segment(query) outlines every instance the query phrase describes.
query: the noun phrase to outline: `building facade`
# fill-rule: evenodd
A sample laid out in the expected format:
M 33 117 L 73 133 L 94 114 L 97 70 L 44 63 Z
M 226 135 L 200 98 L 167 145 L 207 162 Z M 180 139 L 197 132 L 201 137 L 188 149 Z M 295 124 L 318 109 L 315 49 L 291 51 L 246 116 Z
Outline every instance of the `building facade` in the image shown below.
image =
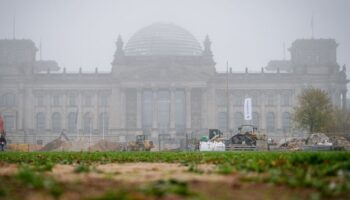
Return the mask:
M 327 91 L 334 105 L 346 108 L 347 79 L 344 65 L 341 70 L 336 59 L 337 43 L 332 39 L 304 39 L 296 40 L 289 49 L 291 56 L 290 60 L 272 61 L 258 73 L 250 73 L 247 68 L 243 73 L 234 73 L 230 70 L 226 73 L 218 73 L 215 68 L 210 39 L 206 38 L 202 47 L 189 31 L 175 25 L 158 23 L 146 27 L 134 34 L 125 46 L 120 36 L 116 43 L 116 49 L 109 73 L 100 73 L 97 68 L 94 73 L 84 73 L 82 69 L 75 73 L 67 73 L 65 69 L 59 70 L 56 62 L 36 60 L 37 49 L 31 40 L 0 40 L 0 112 L 4 120 L 8 136 L 12 142 L 47 143 L 63 131 L 70 137 L 90 136 L 97 139 L 102 137 L 121 142 L 132 139 L 138 134 L 145 134 L 156 141 L 161 134 L 180 139 L 190 132 L 196 135 L 207 135 L 210 128 L 219 128 L 229 135 L 236 131 L 238 126 L 248 123 L 256 125 L 260 131 L 272 137 L 281 137 L 294 133 L 291 117 L 298 94 L 306 87 L 316 87 Z M 252 121 L 245 121 L 243 115 L 243 102 L 246 97 L 252 98 L 253 116 Z

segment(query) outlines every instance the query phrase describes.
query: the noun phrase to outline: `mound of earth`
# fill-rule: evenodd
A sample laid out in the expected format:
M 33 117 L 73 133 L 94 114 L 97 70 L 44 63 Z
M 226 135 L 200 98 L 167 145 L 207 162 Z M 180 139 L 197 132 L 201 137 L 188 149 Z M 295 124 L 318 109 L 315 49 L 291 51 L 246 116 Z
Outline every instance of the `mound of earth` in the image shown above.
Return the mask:
M 77 138 L 76 140 L 70 141 L 65 140 L 65 138 L 60 137 L 50 142 L 44 146 L 41 150 L 42 151 L 87 151 L 90 145 L 90 143 L 89 139 L 81 138 Z
M 118 143 L 105 140 L 100 140 L 93 145 L 88 148 L 89 151 L 118 151 L 122 150 L 123 147 L 119 144 Z
M 306 140 L 306 144 L 308 145 L 311 145 L 324 144 L 329 142 L 329 137 L 327 136 L 323 133 L 315 133 L 311 134 Z
M 334 146 L 344 148 L 344 150 L 350 150 L 350 141 L 348 141 L 345 137 L 339 136 L 331 136 L 329 139 L 329 140 Z
M 303 138 L 286 138 L 288 139 L 283 139 L 279 142 L 278 147 L 284 147 L 288 149 L 289 150 L 294 151 L 298 151 L 303 150 L 303 146 L 305 145 L 305 139 Z
M 48 143 L 39 150 L 42 151 L 51 151 L 59 149 L 62 145 L 62 144 L 66 142 L 65 140 L 64 140 L 60 137 Z

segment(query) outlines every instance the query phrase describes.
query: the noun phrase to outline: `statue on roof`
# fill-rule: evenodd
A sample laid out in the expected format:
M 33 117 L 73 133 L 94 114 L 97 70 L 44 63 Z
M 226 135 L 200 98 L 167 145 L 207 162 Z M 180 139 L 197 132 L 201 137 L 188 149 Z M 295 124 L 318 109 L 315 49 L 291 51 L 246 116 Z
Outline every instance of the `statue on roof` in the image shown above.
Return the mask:
M 204 48 L 203 55 L 210 55 L 212 56 L 211 46 L 211 42 L 208 35 L 206 35 L 206 37 L 203 43 Z

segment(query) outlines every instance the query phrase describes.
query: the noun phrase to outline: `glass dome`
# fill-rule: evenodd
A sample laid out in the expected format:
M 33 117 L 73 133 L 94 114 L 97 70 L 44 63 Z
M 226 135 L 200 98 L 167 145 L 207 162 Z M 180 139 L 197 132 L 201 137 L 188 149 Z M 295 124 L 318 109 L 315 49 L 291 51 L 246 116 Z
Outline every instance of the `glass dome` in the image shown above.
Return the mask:
M 173 24 L 163 23 L 155 23 L 142 29 L 134 34 L 128 42 L 125 47 L 125 56 L 145 56 L 164 55 L 187 56 L 198 56 L 202 54 L 202 50 L 200 45 L 192 34 L 186 30 L 178 26 Z

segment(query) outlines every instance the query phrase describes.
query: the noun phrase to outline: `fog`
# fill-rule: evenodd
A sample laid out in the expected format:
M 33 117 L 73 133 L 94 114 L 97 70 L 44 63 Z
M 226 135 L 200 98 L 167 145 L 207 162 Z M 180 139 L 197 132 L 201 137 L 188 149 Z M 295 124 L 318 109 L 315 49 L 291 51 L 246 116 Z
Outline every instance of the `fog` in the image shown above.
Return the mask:
M 250 0 L 219 0 L 215 1 L 203 0 L 150 0 L 146 1 L 140 0 L 62 0 L 58 1 L 48 0 L 0 0 L 0 38 L 13 38 L 13 25 L 15 20 L 15 37 L 31 39 L 39 46 L 41 39 L 42 47 L 42 58 L 56 60 L 61 67 L 66 67 L 68 71 L 76 71 L 81 66 L 85 71 L 92 70 L 97 66 L 102 71 L 109 71 L 118 34 L 120 33 L 125 43 L 137 31 L 141 28 L 155 22 L 171 22 L 187 29 L 202 43 L 206 34 L 210 35 L 217 70 L 224 71 L 227 59 L 234 71 L 243 71 L 245 67 L 257 70 L 266 65 L 270 59 L 283 59 L 283 43 L 287 49 L 296 38 L 311 38 L 311 19 L 314 18 L 314 31 L 315 38 L 334 38 L 340 44 L 338 50 L 338 61 L 340 65 L 350 65 L 350 42 L 348 38 L 350 31 L 348 19 L 350 19 L 350 1 L 344 0 Z M 286 54 L 287 60 L 289 56 L 288 50 Z

